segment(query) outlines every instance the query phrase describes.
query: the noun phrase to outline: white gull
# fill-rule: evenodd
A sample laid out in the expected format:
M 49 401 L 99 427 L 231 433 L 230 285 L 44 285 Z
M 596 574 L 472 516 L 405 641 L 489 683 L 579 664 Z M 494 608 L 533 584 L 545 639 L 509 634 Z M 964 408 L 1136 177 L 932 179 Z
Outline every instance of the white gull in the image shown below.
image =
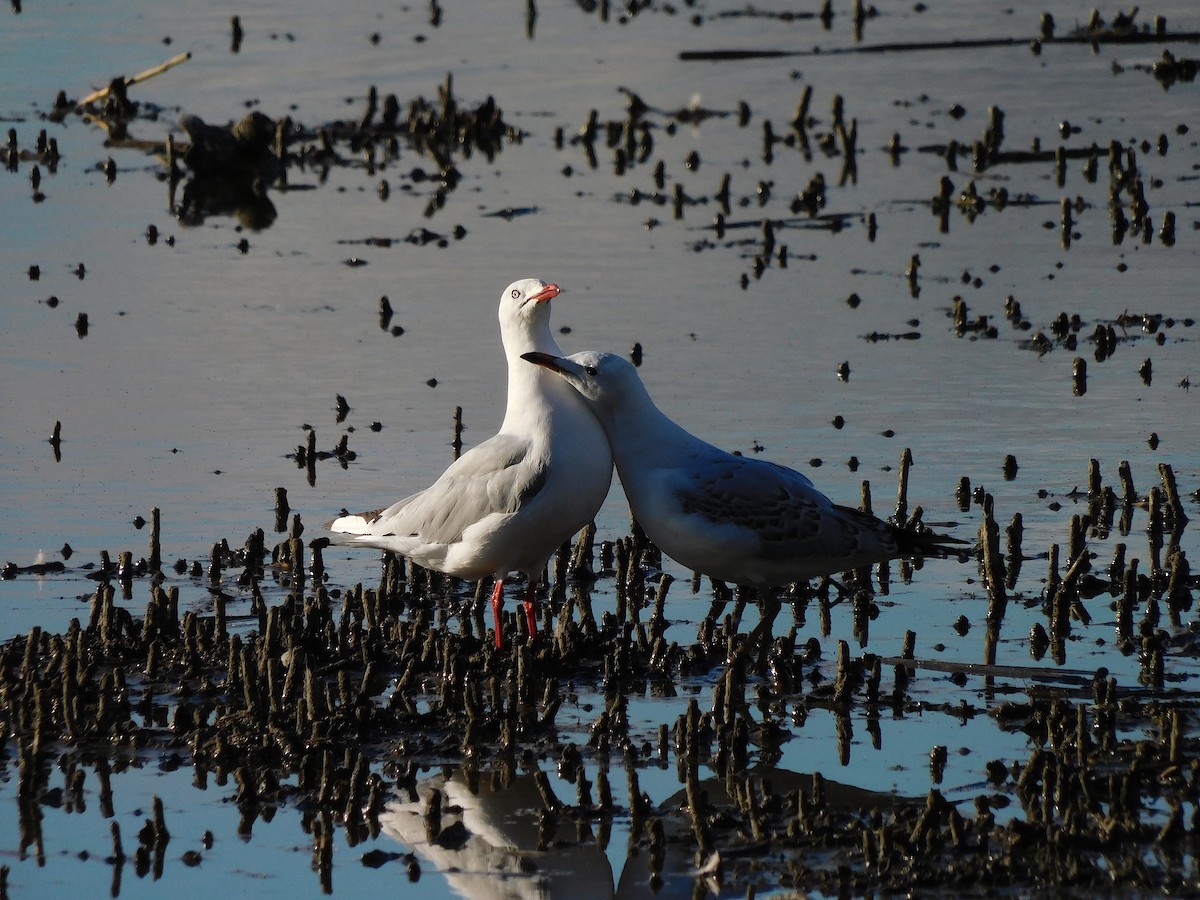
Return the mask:
M 682 565 L 722 581 L 761 588 L 776 587 L 900 557 L 946 554 L 949 545 L 961 542 L 931 532 L 902 529 L 865 512 L 833 503 L 803 474 L 768 461 L 730 454 L 689 433 L 656 408 L 633 365 L 615 354 L 587 351 L 564 358 L 533 351 L 522 358 L 557 374 L 578 391 L 604 427 L 633 516 L 658 548 Z
M 492 595 L 496 646 L 502 646 L 501 613 L 505 579 L 516 570 L 529 577 L 524 605 L 530 634 L 536 634 L 535 590 L 553 552 L 591 521 L 607 495 L 612 477 L 612 459 L 604 433 L 578 393 L 552 373 L 521 362 L 520 355 L 532 351 L 554 355 L 561 353 L 550 331 L 550 300 L 561 292 L 557 285 L 525 278 L 506 287 L 499 305 L 500 332 L 508 365 L 507 409 L 498 433 L 461 456 L 428 488 L 380 510 L 354 515 L 345 514 L 326 524 L 337 542 L 396 551 L 422 566 L 471 581 L 494 575 L 496 582 Z

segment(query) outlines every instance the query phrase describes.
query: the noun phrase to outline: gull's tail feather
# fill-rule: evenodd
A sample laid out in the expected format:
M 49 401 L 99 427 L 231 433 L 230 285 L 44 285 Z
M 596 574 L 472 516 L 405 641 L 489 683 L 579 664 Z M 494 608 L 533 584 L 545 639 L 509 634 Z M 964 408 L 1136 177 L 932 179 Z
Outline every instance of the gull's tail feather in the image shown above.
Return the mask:
M 962 557 L 973 549 L 973 543 L 937 532 L 917 519 L 904 526 L 894 526 L 894 535 L 902 557 L 919 557 L 946 558 L 952 556 Z

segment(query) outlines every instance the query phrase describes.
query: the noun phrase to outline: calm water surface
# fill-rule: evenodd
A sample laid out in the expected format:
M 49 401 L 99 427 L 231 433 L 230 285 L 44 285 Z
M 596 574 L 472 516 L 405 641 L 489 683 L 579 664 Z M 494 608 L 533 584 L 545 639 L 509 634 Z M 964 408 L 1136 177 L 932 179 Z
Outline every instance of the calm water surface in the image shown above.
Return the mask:
M 502 416 L 504 381 L 494 310 L 504 284 L 534 273 L 565 288 L 553 311 L 565 350 L 644 348 L 643 378 L 665 411 L 718 445 L 803 468 L 839 502 L 857 503 L 862 479 L 871 481 L 877 513 L 891 511 L 900 451 L 914 451 L 909 501 L 973 539 L 980 510 L 959 511 L 953 492 L 962 476 L 993 494 L 1000 523 L 1022 514 L 1027 561 L 1018 588 L 999 661 L 1025 665 L 1050 543 L 1066 544 L 1075 487 L 1086 489 L 1089 457 L 1114 486 L 1123 459 L 1143 492 L 1168 462 L 1187 495 L 1200 488 L 1200 400 L 1185 386 L 1200 375 L 1197 227 L 1197 85 L 1161 86 L 1147 70 L 1163 50 L 1156 44 L 1018 46 L 863 54 L 860 45 L 1035 36 L 1047 10 L 1063 35 L 1087 20 L 1092 4 L 879 3 L 858 44 L 846 3 L 831 22 L 746 15 L 744 5 L 654 6 L 629 20 L 543 2 L 530 40 L 521 4 L 445 3 L 437 26 L 426 4 L 255 4 L 27 4 L 1 31 L 0 117 L 28 150 L 45 127 L 63 154 L 33 202 L 28 161 L 1 177 L 0 498 L 9 526 L 0 531 L 0 559 L 24 566 L 73 548 L 66 574 L 0 582 L 0 637 L 65 628 L 95 590 L 85 571 L 103 552 L 145 554 L 147 535 L 133 520 L 162 509 L 164 559 L 206 559 L 213 542 L 271 528 L 276 486 L 311 528 L 335 510 L 384 503 L 428 484 L 451 459 L 452 410 L 462 406 L 468 446 L 490 435 Z M 256 231 L 225 215 L 188 225 L 173 218 L 163 159 L 141 148 L 106 145 L 103 129 L 79 116 L 44 122 L 58 89 L 72 97 L 188 50 L 192 60 L 130 91 L 158 114 L 131 122 L 130 138 L 162 142 L 182 112 L 223 124 L 252 109 L 312 126 L 361 116 L 369 89 L 432 100 L 449 72 L 460 103 L 474 105 L 491 95 L 523 138 L 496 157 L 457 160 L 463 179 L 434 216 L 423 214 L 435 188 L 412 173 L 433 163 L 405 147 L 393 161 L 289 170 L 289 190 L 271 190 L 274 224 Z M 161 883 L 125 872 L 121 896 L 221 887 L 267 895 L 319 893 L 306 838 L 288 809 L 240 842 L 228 786 L 196 791 L 187 769 L 165 772 L 157 759 L 115 778 L 119 820 L 132 836 L 157 793 L 178 842 Z M 946 784 L 977 783 L 985 760 L 1023 753 L 1024 736 L 934 713 L 886 723 L 878 750 L 860 728 L 843 765 L 833 722 L 815 714 L 795 734 L 780 766 L 878 790 L 925 793 L 930 746 L 953 747 Z M 897 655 L 905 629 L 917 631 L 917 656 L 979 662 L 987 600 L 974 564 L 932 562 L 885 598 L 865 650 Z M 1005 150 L 1131 146 L 1136 152 L 1156 233 L 1113 242 L 1105 152 L 1093 183 L 1073 158 L 1059 186 L 1053 161 L 1003 163 L 975 176 L 965 155 L 951 171 L 938 147 L 981 139 L 992 106 L 1004 110 Z M 8 858 L 13 897 L 107 890 L 108 825 L 93 807 L 80 814 L 49 810 L 53 848 L 47 867 Z M 595 168 L 572 138 L 595 109 L 602 123 L 626 118 L 624 87 L 651 107 L 653 156 L 620 175 L 602 138 Z M 1065 664 L 1136 681 L 1138 662 L 1114 652 L 1112 613 L 1098 600 L 1091 629 L 1077 631 Z M 957 191 L 1005 189 L 1013 202 L 970 219 L 954 208 L 943 233 L 929 205 L 945 175 Z M 351 427 L 352 465 L 322 461 L 313 487 L 290 458 L 308 424 L 327 450 Z M 367 869 L 339 842 L 335 893 L 396 889 L 403 868 Z M 844 157 L 822 152 L 835 95 L 857 127 L 857 180 L 838 184 Z M 1062 312 L 1082 318 L 1078 348 L 1038 354 L 1022 345 Z M 764 123 L 784 137 L 805 87 L 811 87 L 810 154 L 778 142 L 764 161 Z M 1160 340 L 1136 325 L 1118 326 L 1115 355 L 1097 363 L 1090 334 L 1126 313 L 1164 315 Z M 688 641 L 708 604 L 688 599 L 687 572 L 678 571 L 669 611 L 677 641 Z M 929 673 L 912 690 L 932 704 L 987 701 L 973 679 L 963 689 Z M 342 551 L 325 556 L 336 585 L 378 579 L 377 558 Z M 956 295 L 998 327 L 996 338 L 956 335 L 950 313 Z M 648 740 L 687 705 L 684 697 L 637 704 Z M 681 51 L 792 50 L 795 56 L 729 62 L 681 61 Z M 1195 6 L 1182 0 L 1145 9 L 1182 32 L 1200 29 Z M 628 511 L 615 488 L 597 523 L 603 540 L 625 535 Z M 1136 512 L 1130 533 L 1092 542 L 1103 563 L 1119 539 L 1144 557 L 1145 514 Z M 819 172 L 828 184 L 820 217 L 789 209 Z M 765 217 L 788 254 L 755 277 Z M 199 870 L 178 861 L 208 828 L 219 840 Z M 668 200 L 677 186 L 689 200 L 680 213 L 650 198 L 661 159 Z M 721 178 L 730 175 L 731 207 L 723 237 L 712 228 Z M 824 659 L 851 633 L 849 611 L 836 607 Z M 209 603 L 201 582 L 172 577 L 189 609 Z M 16 854 L 16 814 L 0 813 L 0 854 Z M 672 768 L 642 785 L 658 801 L 678 789 Z M 1021 332 L 1003 318 L 1006 297 L 1016 298 L 1032 328 Z M 388 295 L 402 336 L 379 328 L 380 296 Z M 1060 240 L 1061 200 L 1075 204 L 1071 246 Z M 670 116 L 691 104 L 716 114 L 693 126 Z M 1072 392 L 1075 357 L 1089 361 L 1086 394 Z M 448 237 L 446 247 L 403 240 L 423 227 Z M 0 758 L 0 799 L 11 803 L 15 773 Z M 453 887 L 431 873 L 417 887 L 432 897 Z M 230 15 L 246 29 L 240 53 L 230 52 Z M 1177 219 L 1173 247 L 1156 234 L 1167 212 Z M 607 852 L 617 879 L 625 857 L 618 834 Z M 62 421 L 62 462 L 45 441 Z M 886 148 L 896 134 L 907 149 L 894 164 Z M 1007 453 L 1020 463 L 1015 480 L 1001 475 Z M 353 407 L 344 424 L 336 421 L 337 394 Z M 918 296 L 904 273 L 919 255 Z M 951 626 L 961 614 L 976 627 L 961 637 Z M 1194 526 L 1182 546 L 1200 559 Z M 100 168 L 110 157 L 118 172 L 109 184 Z M 820 633 L 812 613 L 801 637 Z

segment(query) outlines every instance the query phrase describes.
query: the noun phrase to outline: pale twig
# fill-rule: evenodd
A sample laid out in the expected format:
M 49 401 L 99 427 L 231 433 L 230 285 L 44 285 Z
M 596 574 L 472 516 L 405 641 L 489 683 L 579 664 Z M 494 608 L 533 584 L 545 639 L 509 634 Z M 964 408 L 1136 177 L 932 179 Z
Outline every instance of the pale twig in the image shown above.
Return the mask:
M 184 52 L 161 63 L 149 69 L 143 71 L 125 80 L 126 87 L 139 83 L 169 70 L 191 58 L 191 52 Z M 77 102 L 76 107 L 82 107 L 107 97 L 111 90 L 111 85 L 94 91 Z

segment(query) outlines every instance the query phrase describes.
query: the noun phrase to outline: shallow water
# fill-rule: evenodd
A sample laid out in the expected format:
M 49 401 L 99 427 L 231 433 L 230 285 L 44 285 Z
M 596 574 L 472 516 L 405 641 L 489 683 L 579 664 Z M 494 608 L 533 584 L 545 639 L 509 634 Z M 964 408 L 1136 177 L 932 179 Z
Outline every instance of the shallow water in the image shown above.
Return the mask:
M 146 554 L 147 533 L 132 522 L 162 509 L 164 560 L 205 560 L 214 542 L 271 527 L 277 486 L 311 529 L 338 508 L 370 508 L 426 485 L 449 461 L 454 406 L 462 406 L 468 446 L 491 434 L 503 410 L 503 360 L 495 330 L 495 298 L 508 281 L 535 273 L 565 288 L 553 311 L 564 349 L 644 347 L 643 377 L 664 411 L 717 444 L 805 469 L 835 500 L 857 504 L 861 480 L 870 479 L 877 513 L 892 511 L 898 457 L 913 449 L 910 501 L 969 540 L 979 528 L 979 506 L 960 513 L 953 494 L 961 476 L 992 493 L 1000 526 L 1022 514 L 1026 561 L 1003 637 L 998 662 L 1026 665 L 1050 543 L 1064 545 L 1092 457 L 1111 486 L 1124 459 L 1143 493 L 1169 463 L 1185 496 L 1200 488 L 1200 401 L 1185 386 L 1200 373 L 1196 188 L 1195 83 L 1162 87 L 1146 69 L 1163 51 L 1159 44 L 1049 45 L 859 53 L 847 8 L 831 24 L 745 15 L 743 5 L 653 6 L 626 21 L 543 3 L 530 41 L 520 5 L 447 3 L 436 27 L 427 6 L 360 3 L 334 17 L 318 5 L 107 4 L 103 11 L 34 2 L 6 20 L 0 116 L 27 150 L 45 127 L 63 154 L 33 202 L 28 160 L 0 179 L 5 297 L 0 312 L 0 498 L 11 525 L 0 533 L 0 559 L 24 566 L 72 547 L 65 574 L 0 581 L 3 638 L 87 617 L 88 573 L 102 551 Z M 130 123 L 130 137 L 161 142 L 182 112 L 225 123 L 254 108 L 312 126 L 361 115 L 368 90 L 432 99 L 449 71 L 460 103 L 492 97 L 524 137 L 490 162 L 479 155 L 456 161 L 464 179 L 433 216 L 423 215 L 434 186 L 411 175 L 434 164 L 404 147 L 398 159 L 288 171 L 289 190 L 271 190 L 275 222 L 258 231 L 220 215 L 191 226 L 173 218 L 163 159 L 142 149 L 107 145 L 100 127 L 73 114 L 58 126 L 41 120 L 60 88 L 73 96 L 186 50 L 192 60 L 131 90 L 131 98 L 162 110 Z M 876 790 L 925 793 L 930 746 L 951 746 L 946 785 L 975 784 L 986 759 L 1019 756 L 1027 738 L 938 713 L 883 723 L 879 749 L 857 727 L 848 765 L 840 762 L 833 719 L 813 714 L 793 735 L 780 766 Z M 932 561 L 883 599 L 865 650 L 898 656 L 906 628 L 917 632 L 917 657 L 980 662 L 987 598 L 974 565 Z M 992 106 L 1004 109 L 1005 150 L 1101 147 L 1095 183 L 1073 158 L 1059 187 L 1053 161 L 1000 163 L 973 177 L 980 194 L 1004 187 L 1011 204 L 971 218 L 952 208 L 944 234 L 929 206 L 945 174 L 958 194 L 972 177 L 969 154 L 952 171 L 932 146 L 981 139 Z M 861 44 L 1036 36 L 1045 5 L 877 4 Z M 287 809 L 244 846 L 195 871 L 175 863 L 161 886 L 180 889 L 191 872 L 267 890 L 317 892 L 304 836 Z M 42 893 L 109 879 L 107 825 L 92 812 L 61 817 L 51 867 L 14 862 L 9 884 Z M 573 137 L 595 108 L 602 123 L 626 118 L 623 86 L 651 107 L 652 158 L 619 174 L 602 137 L 595 169 Z M 117 797 L 165 796 L 172 829 L 237 841 L 212 790 L 199 802 L 178 773 L 153 779 L 141 769 L 122 777 Z M 1106 150 L 1112 140 L 1135 149 L 1156 234 L 1112 240 Z M 1106 595 L 1089 604 L 1093 625 L 1075 630 L 1064 664 L 1087 672 L 1104 665 L 1124 684 L 1137 682 L 1139 661 L 1116 652 Z M 991 704 L 980 679 L 921 673 L 910 692 L 928 704 Z M 844 158 L 821 152 L 835 94 L 857 126 L 857 182 L 838 185 Z M 355 462 L 320 461 L 314 487 L 290 458 L 309 424 L 326 450 L 349 428 Z M 810 156 L 780 142 L 763 160 L 763 122 L 785 136 L 804 87 L 812 86 Z M 1126 313 L 1163 315 L 1162 342 L 1135 326 L 1118 326 L 1114 356 L 1097 363 L 1090 334 Z M 706 613 L 707 600 L 688 601 L 687 573 L 678 570 L 667 613 L 681 642 Z M 1061 312 L 1082 317 L 1077 351 L 1022 348 Z M 374 555 L 340 551 L 325 558 L 335 586 L 378 579 Z M 999 329 L 994 339 L 955 334 L 950 312 L 956 294 Z M 636 703 L 648 741 L 685 709 L 686 697 Z M 681 61 L 681 51 L 789 49 L 795 57 L 727 62 Z M 335 891 L 361 892 L 401 871 L 338 864 Z M 1102 567 L 1119 539 L 1144 559 L 1145 512 L 1135 510 L 1131 531 L 1090 542 Z M 1180 32 L 1200 29 L 1195 9 L 1183 0 L 1144 10 Z M 817 172 L 827 181 L 826 206 L 816 219 L 788 208 Z M 625 535 L 628 512 L 615 489 L 597 522 L 603 540 Z M 789 256 L 753 276 L 765 217 Z M 821 666 L 828 677 L 839 639 L 850 639 L 849 610 L 836 607 Z M 1061 35 L 1088 19 L 1090 3 L 1051 7 Z M 171 575 L 189 609 L 211 603 L 201 580 Z M 712 227 L 723 174 L 733 195 L 723 238 Z M 720 114 L 693 126 L 668 115 L 693 103 Z M 1069 248 L 1060 239 L 1061 199 L 1078 200 Z M 660 801 L 677 789 L 673 768 L 642 787 Z M 377 305 L 388 295 L 403 335 L 381 330 Z M 1003 318 L 1010 294 L 1033 327 L 1021 332 Z M 16 849 L 15 818 L 0 815 L 0 849 Z M 421 227 L 448 236 L 446 247 L 403 240 Z M 1074 358 L 1088 360 L 1087 393 L 1072 393 Z M 239 13 L 247 37 L 230 53 L 229 16 Z M 667 203 L 655 203 L 654 164 L 662 160 Z M 1168 211 L 1177 217 L 1174 246 L 1157 233 Z M 670 200 L 675 184 L 692 200 L 676 220 Z M 916 298 L 904 274 L 914 254 L 921 257 Z M 156 887 L 126 872 L 124 896 Z M 894 165 L 885 148 L 894 133 L 908 149 Z M 1190 679 L 1195 663 L 1173 657 L 1171 675 Z M 607 851 L 618 877 L 625 857 L 617 838 Z M 45 441 L 62 421 L 61 463 Z M 1194 526 L 1181 543 L 1193 560 L 1200 554 Z M 337 394 L 353 407 L 344 425 L 335 420 Z M 1020 463 L 1013 481 L 1001 475 L 1006 453 Z M 975 627 L 962 637 L 951 627 L 961 614 Z M 1196 56 L 1195 44 L 1169 44 L 1177 56 Z M 600 583 L 598 609 L 611 602 L 611 583 Z M 99 167 L 110 157 L 118 169 L 111 185 Z M 819 632 L 811 610 L 801 639 Z

